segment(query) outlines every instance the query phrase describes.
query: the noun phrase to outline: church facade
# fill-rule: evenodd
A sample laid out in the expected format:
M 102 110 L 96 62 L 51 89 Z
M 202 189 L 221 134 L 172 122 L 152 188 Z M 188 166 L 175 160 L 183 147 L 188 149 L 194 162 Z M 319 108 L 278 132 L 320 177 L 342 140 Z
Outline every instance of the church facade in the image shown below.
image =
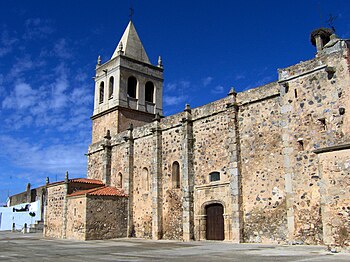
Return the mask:
M 350 73 L 349 42 L 338 38 L 328 30 L 322 29 L 313 31 L 311 39 L 317 50 L 315 58 L 278 71 L 278 81 L 240 93 L 232 89 L 226 97 L 197 108 L 186 105 L 183 112 L 167 117 L 162 117 L 163 66 L 160 56 L 157 65 L 152 65 L 133 25 L 130 21 L 111 59 L 104 64 L 99 58 L 96 67 L 92 141 L 87 153 L 88 161 L 87 179 L 78 181 L 90 187 L 68 189 L 73 182 L 68 179 L 60 185 L 48 184 L 48 203 L 45 220 L 50 221 L 54 209 L 64 210 L 57 217 L 65 217 L 66 222 L 61 225 L 65 232 L 54 236 L 83 239 L 115 237 L 133 237 L 159 239 L 194 240 L 222 240 L 235 242 L 328 244 L 350 246 L 350 125 Z M 52 223 L 46 221 L 45 236 L 53 236 L 54 227 Z M 57 197 L 57 186 L 62 186 L 61 197 Z

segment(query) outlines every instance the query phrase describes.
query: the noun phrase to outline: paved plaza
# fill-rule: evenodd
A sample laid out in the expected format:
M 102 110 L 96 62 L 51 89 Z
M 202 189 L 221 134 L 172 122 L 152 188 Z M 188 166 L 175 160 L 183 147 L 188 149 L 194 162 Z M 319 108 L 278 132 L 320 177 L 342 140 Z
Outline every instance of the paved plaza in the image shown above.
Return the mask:
M 28 262 L 33 261 L 63 261 L 67 262 L 72 261 L 185 261 L 189 262 L 200 261 L 313 261 L 350 261 L 350 253 L 333 253 L 326 251 L 326 248 L 322 246 L 303 246 L 297 245 L 293 246 L 277 245 L 249 244 L 234 244 L 227 242 L 201 241 L 191 242 L 166 241 L 164 240 L 158 241 L 135 239 L 124 239 L 80 241 L 49 239 L 44 239 L 41 234 L 27 234 L 7 232 L 2 231 L 0 234 L 0 261 L 24 261 Z

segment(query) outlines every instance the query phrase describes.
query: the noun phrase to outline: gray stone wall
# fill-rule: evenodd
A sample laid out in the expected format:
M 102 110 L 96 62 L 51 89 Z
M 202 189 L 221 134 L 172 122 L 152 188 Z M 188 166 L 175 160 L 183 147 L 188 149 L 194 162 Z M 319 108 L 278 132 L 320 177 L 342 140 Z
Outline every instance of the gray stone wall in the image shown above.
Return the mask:
M 285 194 L 285 183 L 283 166 L 282 145 L 282 138 L 279 87 L 278 83 L 274 82 L 265 86 L 239 93 L 237 98 L 239 103 L 238 122 L 240 141 L 242 184 L 242 193 L 244 225 L 244 242 L 254 242 L 281 243 L 285 242 L 287 238 L 286 234 L 287 230 Z
M 127 211 L 128 201 L 127 197 L 116 197 L 100 196 L 102 197 L 94 196 L 87 196 L 86 203 L 86 240 L 93 239 L 106 239 L 123 237 L 127 237 Z
M 66 237 L 67 239 L 86 240 L 86 212 L 87 200 L 84 194 L 79 196 L 73 197 L 68 197 L 67 202 L 67 208 L 70 212 L 67 212 L 67 222 Z
M 48 199 L 45 213 L 44 228 L 44 237 L 64 238 L 65 228 L 64 230 L 65 213 L 64 208 L 66 199 L 67 191 L 67 184 L 58 184 L 60 185 L 49 186 L 47 189 L 47 195 Z

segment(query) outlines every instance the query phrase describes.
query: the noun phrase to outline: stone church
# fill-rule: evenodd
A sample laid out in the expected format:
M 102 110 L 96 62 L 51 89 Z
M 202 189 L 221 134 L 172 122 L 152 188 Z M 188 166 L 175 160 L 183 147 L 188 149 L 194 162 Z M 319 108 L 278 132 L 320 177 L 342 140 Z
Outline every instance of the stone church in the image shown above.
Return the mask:
M 325 244 L 329 245 L 350 246 L 350 65 L 349 51 L 350 41 L 339 39 L 332 31 L 322 28 L 312 32 L 311 41 L 317 50 L 316 56 L 311 60 L 278 70 L 278 81 L 237 94 L 233 88 L 226 97 L 197 108 L 186 105 L 183 112 L 164 118 L 162 113 L 163 67 L 160 56 L 157 65 L 152 65 L 135 29 L 134 24 L 130 21 L 110 60 L 102 64 L 99 57 L 96 67 L 94 105 L 92 120 L 92 143 L 87 150 L 88 164 L 87 178 L 69 179 L 67 174 L 65 181 L 47 184 L 47 198 L 44 235 L 50 237 L 81 239 L 101 239 L 119 237 L 130 237 L 160 239 L 193 240 L 222 240 L 234 242 Z

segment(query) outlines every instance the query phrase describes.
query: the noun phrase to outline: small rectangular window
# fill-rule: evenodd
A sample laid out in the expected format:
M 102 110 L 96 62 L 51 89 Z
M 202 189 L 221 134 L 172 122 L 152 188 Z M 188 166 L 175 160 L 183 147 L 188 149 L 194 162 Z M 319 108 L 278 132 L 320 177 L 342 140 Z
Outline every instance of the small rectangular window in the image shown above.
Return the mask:
M 220 179 L 220 173 L 218 172 L 212 172 L 209 174 L 209 178 L 210 182 L 219 181 Z

